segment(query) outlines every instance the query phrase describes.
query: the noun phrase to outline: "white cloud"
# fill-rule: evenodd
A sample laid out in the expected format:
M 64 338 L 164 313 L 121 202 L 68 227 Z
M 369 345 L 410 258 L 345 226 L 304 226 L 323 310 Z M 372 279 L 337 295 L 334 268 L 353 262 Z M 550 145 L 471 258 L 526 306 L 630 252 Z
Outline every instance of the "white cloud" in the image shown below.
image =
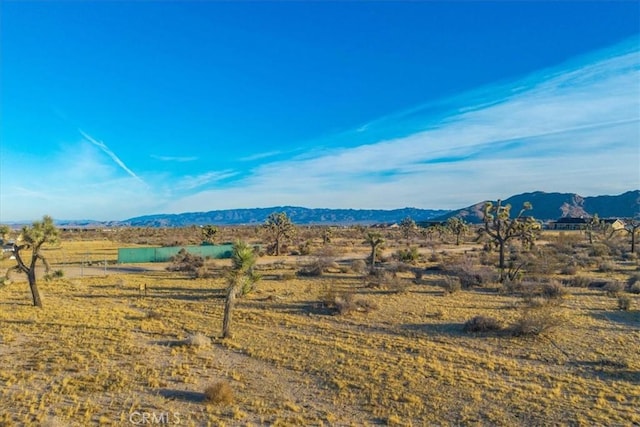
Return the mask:
M 561 70 L 546 70 L 507 87 L 489 88 L 469 95 L 477 105 L 469 105 L 427 129 L 405 137 L 389 139 L 355 147 L 337 149 L 264 164 L 233 186 L 191 195 L 166 206 L 170 211 L 205 210 L 220 208 L 267 206 L 288 204 L 321 207 L 393 208 L 409 205 L 436 208 L 456 208 L 488 198 L 503 197 L 520 192 L 537 190 L 577 192 L 585 195 L 621 192 L 638 187 L 640 127 L 640 51 L 635 46 L 614 56 L 609 52 L 599 60 Z M 413 121 L 429 122 L 430 116 L 420 117 L 419 107 L 372 122 L 357 129 L 354 133 L 372 130 L 383 123 L 387 130 L 395 125 L 400 134 L 408 116 Z
M 431 208 L 458 208 L 486 199 L 497 198 L 532 190 L 574 192 L 584 195 L 613 194 L 638 188 L 640 180 L 640 50 L 634 44 L 633 49 L 623 48 L 616 54 L 599 52 L 600 57 L 552 70 L 544 70 L 512 84 L 486 88 L 439 103 L 430 103 L 374 120 L 352 131 L 334 136 L 284 160 L 285 152 L 270 151 L 241 159 L 261 162 L 252 170 L 193 171 L 190 175 L 177 178 L 168 171 L 145 171 L 144 178 L 153 185 L 148 185 L 102 142 L 80 131 L 85 139 L 49 156 L 35 173 L 24 173 L 22 161 L 9 161 L 3 152 L 0 220 L 34 220 L 46 213 L 60 219 L 120 219 L 145 214 L 288 205 L 343 208 L 394 208 L 408 206 Z M 193 161 L 194 157 L 152 156 L 158 160 L 173 162 Z M 336 140 L 344 147 L 331 149 L 321 147 L 336 146 Z
M 192 156 L 186 156 L 182 157 L 178 156 L 168 156 L 153 155 L 149 156 L 157 160 L 168 162 L 189 162 L 198 160 L 198 157 Z

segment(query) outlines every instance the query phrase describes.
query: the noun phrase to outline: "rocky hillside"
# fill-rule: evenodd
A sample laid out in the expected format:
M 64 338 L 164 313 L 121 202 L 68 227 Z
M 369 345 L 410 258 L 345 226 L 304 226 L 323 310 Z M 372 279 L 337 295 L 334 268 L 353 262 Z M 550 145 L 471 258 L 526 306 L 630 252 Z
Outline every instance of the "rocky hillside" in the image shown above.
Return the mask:
M 534 192 L 515 195 L 503 200 L 503 204 L 511 204 L 514 214 L 522 207 L 524 202 L 530 202 L 534 208 L 526 213 L 542 221 L 554 220 L 561 217 L 571 217 L 592 216 L 597 213 L 600 218 L 615 217 L 622 218 L 640 216 L 640 189 L 614 196 L 606 195 L 602 196 L 584 197 L 574 193 L 558 193 Z M 485 201 L 458 210 L 452 211 L 435 219 L 439 221 L 456 216 L 463 218 L 469 223 L 477 223 L 482 221 L 482 211 Z

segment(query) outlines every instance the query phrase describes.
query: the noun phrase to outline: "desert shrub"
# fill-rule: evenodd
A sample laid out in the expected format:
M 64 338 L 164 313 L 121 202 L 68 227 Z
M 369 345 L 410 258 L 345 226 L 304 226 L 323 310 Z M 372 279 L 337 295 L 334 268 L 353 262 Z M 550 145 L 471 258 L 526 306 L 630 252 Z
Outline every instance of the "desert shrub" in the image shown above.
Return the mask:
M 628 278 L 626 283 L 627 287 L 627 290 L 632 293 L 639 294 L 640 294 L 640 273 L 634 273 Z
M 334 261 L 335 256 L 335 252 L 330 246 L 325 246 L 315 254 L 309 265 L 302 268 L 298 273 L 301 276 L 320 276 L 330 268 L 340 268 Z
M 382 288 L 387 286 L 390 282 L 394 280 L 395 274 L 383 268 L 376 268 L 371 270 L 369 276 L 369 280 L 368 287 L 377 288 Z
M 511 325 L 510 330 L 513 335 L 522 337 L 533 336 L 537 336 L 549 332 L 558 327 L 561 323 L 559 317 L 552 306 L 544 305 L 536 308 L 527 307 L 523 310 L 519 318 Z
M 44 276 L 44 280 L 47 281 L 63 278 L 64 276 L 64 271 L 60 269 L 58 269 L 49 274 L 47 274 Z
M 450 276 L 443 279 L 441 283 L 441 287 L 445 290 L 445 294 L 452 294 L 457 292 L 461 290 L 462 288 L 461 280 L 457 277 Z
M 186 249 L 182 248 L 176 255 L 170 258 L 171 264 L 165 268 L 169 271 L 190 273 L 193 277 L 197 277 L 198 272 L 200 268 L 204 266 L 204 261 L 203 257 L 189 253 Z
M 593 257 L 602 257 L 609 256 L 611 252 L 609 247 L 606 245 L 601 243 L 597 243 L 592 246 L 589 252 L 589 255 Z
M 441 255 L 440 255 L 434 251 L 429 255 L 428 260 L 430 262 L 440 262 L 442 259 Z
M 564 286 L 560 283 L 556 281 L 552 281 L 542 285 L 541 293 L 544 298 L 549 299 L 559 299 L 564 297 L 567 295 L 567 291 Z
M 221 381 L 212 384 L 206 388 L 204 392 L 205 400 L 210 403 L 217 404 L 229 404 L 233 403 L 234 399 L 233 391 L 230 385 L 225 381 Z
M 410 247 L 405 249 L 401 249 L 397 251 L 395 256 L 399 261 L 407 263 L 415 263 L 419 260 L 420 256 L 419 252 L 417 247 Z
M 599 264 L 598 269 L 599 272 L 610 272 L 614 271 L 616 267 L 615 263 L 614 263 L 610 261 L 604 261 Z
M 625 261 L 635 261 L 638 259 L 638 255 L 634 252 L 625 252 L 621 254 L 621 259 Z
M 498 331 L 502 329 L 502 324 L 496 319 L 492 317 L 486 316 L 475 316 L 464 323 L 463 331 L 469 333 L 478 333 L 487 332 Z
M 375 303 L 361 298 L 356 298 L 354 293 L 350 292 L 347 292 L 336 295 L 331 303 L 327 305 L 330 308 L 334 309 L 337 314 L 342 315 L 347 315 L 356 312 L 360 312 L 367 313 L 378 308 Z
M 189 335 L 184 341 L 186 345 L 193 347 L 205 347 L 210 345 L 211 344 L 211 340 L 207 337 L 204 335 L 200 333 L 196 333 L 196 334 Z
M 365 261 L 361 259 L 356 259 L 358 260 L 354 260 L 351 264 L 351 268 L 354 273 L 358 274 L 362 274 L 366 271 L 367 267 L 367 265 Z
M 311 252 L 311 244 L 309 240 L 306 241 L 298 245 L 298 253 L 296 254 L 303 255 L 309 255 Z
M 568 280 L 566 284 L 571 287 L 585 288 L 590 286 L 591 282 L 591 279 L 587 277 L 583 276 L 575 276 Z
M 618 303 L 618 308 L 621 310 L 626 311 L 630 310 L 632 304 L 632 300 L 630 297 L 626 296 L 619 296 L 617 301 Z
M 295 279 L 296 276 L 294 272 L 288 271 L 286 272 L 284 272 L 277 275 L 277 279 L 280 280 L 286 281 Z
M 405 280 L 399 277 L 394 275 L 391 279 L 386 282 L 386 287 L 390 292 L 399 293 L 404 293 L 408 291 L 410 284 Z
M 490 267 L 474 265 L 470 258 L 465 257 L 444 267 L 445 271 L 450 275 L 457 277 L 460 281 L 462 288 L 466 289 L 471 287 L 484 285 L 495 281 L 496 277 L 494 270 Z
M 152 310 L 151 310 L 147 312 L 146 311 L 145 317 L 148 319 L 153 319 L 155 320 L 160 319 L 162 318 L 162 314 L 160 312 Z
M 578 267 L 576 265 L 572 264 L 568 264 L 566 265 L 565 265 L 561 268 L 560 273 L 564 275 L 574 275 L 577 273 L 578 269 Z
M 607 296 L 612 297 L 616 297 L 620 295 L 623 291 L 624 289 L 624 284 L 620 282 L 616 281 L 611 281 L 606 284 L 603 288 Z
M 499 289 L 501 293 L 511 295 L 517 294 L 522 292 L 523 288 L 522 281 L 518 279 L 513 279 L 505 278 L 501 284 Z
M 323 270 L 321 266 L 319 264 L 315 263 L 310 263 L 312 264 L 307 265 L 302 268 L 296 273 L 298 276 L 305 277 L 317 277 L 322 275 L 323 274 Z

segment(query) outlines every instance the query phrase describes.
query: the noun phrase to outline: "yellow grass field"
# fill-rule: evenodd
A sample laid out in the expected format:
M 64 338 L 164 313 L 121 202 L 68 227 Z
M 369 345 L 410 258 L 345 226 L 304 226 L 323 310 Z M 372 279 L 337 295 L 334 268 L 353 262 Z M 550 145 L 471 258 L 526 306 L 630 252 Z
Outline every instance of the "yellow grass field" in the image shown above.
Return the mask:
M 400 272 L 396 281 L 401 288 L 372 287 L 344 261 L 317 278 L 295 276 L 306 257 L 262 257 L 259 261 L 263 276 L 256 291 L 239 300 L 233 319 L 233 339 L 220 340 L 226 280 L 221 276 L 191 280 L 182 274 L 166 272 L 161 264 L 129 274 L 115 269 L 116 243 L 104 241 L 64 241 L 59 248 L 48 249 L 47 256 L 66 273 L 62 279 L 39 282 L 45 308 L 32 308 L 28 286 L 22 276 L 12 273 L 13 282 L 0 287 L 0 426 L 44 425 L 59 426 L 171 424 L 188 426 L 301 425 L 351 426 L 382 425 L 493 425 L 516 426 L 553 425 L 639 425 L 640 419 L 640 298 L 631 293 L 632 310 L 618 311 L 617 301 L 598 288 L 566 288 L 569 294 L 548 308 L 560 325 L 551 332 L 537 337 L 517 337 L 507 333 L 464 333 L 464 322 L 477 315 L 490 316 L 509 326 L 523 314 L 523 298 L 498 292 L 494 286 L 484 286 L 447 294 L 437 285 L 443 278 L 431 273 L 417 280 L 410 271 Z M 330 295 L 348 291 L 377 309 L 340 315 L 331 312 L 322 302 Z M 208 403 L 204 394 L 206 387 L 224 380 L 233 390 L 233 403 Z M 342 259 L 365 258 L 368 250 L 358 242 Z M 637 266 L 630 263 L 611 273 L 623 278 Z M 147 284 L 147 295 L 141 295 L 140 284 Z M 8 268 L 12 261 L 5 258 L 0 266 Z M 461 251 L 452 245 L 441 250 Z M 215 261 L 220 267 L 229 261 Z

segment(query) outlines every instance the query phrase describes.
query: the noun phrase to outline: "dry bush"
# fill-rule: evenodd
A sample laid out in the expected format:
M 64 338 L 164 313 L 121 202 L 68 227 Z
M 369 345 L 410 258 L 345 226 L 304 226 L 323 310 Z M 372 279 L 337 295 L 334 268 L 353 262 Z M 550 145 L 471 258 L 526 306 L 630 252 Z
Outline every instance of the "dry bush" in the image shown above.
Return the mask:
M 444 265 L 444 270 L 450 275 L 457 277 L 460 281 L 462 288 L 466 289 L 472 287 L 485 285 L 496 281 L 496 275 L 493 269 L 485 266 L 475 265 L 472 258 L 466 256 L 445 266 Z
M 368 283 L 368 287 L 377 288 L 382 288 L 384 287 L 395 278 L 395 274 L 383 268 L 378 267 L 371 270 L 369 276 L 370 282 Z
M 395 257 L 399 261 L 407 263 L 414 264 L 420 259 L 420 255 L 418 251 L 418 248 L 414 246 L 415 247 L 409 247 L 405 249 L 400 249 L 396 252 Z
M 524 337 L 531 336 L 537 336 L 551 331 L 561 325 L 561 320 L 553 306 L 547 305 L 543 305 L 535 308 L 528 307 L 523 310 L 520 316 L 510 328 L 510 332 L 515 336 L 520 336 Z
M 627 291 L 636 294 L 640 294 L 640 273 L 634 273 L 628 278 L 626 283 L 627 287 Z
M 199 269 L 204 266 L 204 258 L 200 256 L 189 253 L 186 249 L 182 248 L 176 255 L 170 258 L 171 264 L 165 268 L 169 271 L 190 273 L 193 278 L 197 277 Z
M 211 344 L 211 340 L 206 336 L 200 333 L 196 333 L 196 334 L 189 335 L 184 341 L 185 344 L 192 347 L 206 347 L 210 345 Z
M 334 261 L 335 255 L 335 251 L 330 247 L 323 247 L 314 257 L 311 262 L 311 263 L 302 268 L 297 274 L 304 277 L 315 277 L 320 276 L 330 268 L 340 268 Z
M 389 291 L 396 293 L 403 293 L 407 292 L 410 286 L 409 282 L 397 276 L 392 276 L 391 280 L 387 282 L 386 287 Z
M 578 268 L 576 265 L 572 264 L 567 264 L 561 268 L 560 273 L 563 275 L 574 275 L 578 272 Z
M 619 296 L 617 301 L 618 303 L 618 308 L 621 310 L 626 311 L 630 310 L 632 304 L 632 300 L 630 297 L 626 296 Z
M 501 330 L 503 327 L 500 321 L 492 317 L 479 315 L 481 316 L 476 316 L 470 319 L 464 324 L 463 331 L 469 333 L 475 333 L 492 332 Z
M 162 318 L 162 314 L 160 312 L 153 310 L 151 310 L 146 313 L 145 317 L 148 319 L 155 320 L 153 319 L 157 320 Z
M 575 276 L 566 282 L 567 286 L 571 287 L 586 288 L 590 286 L 592 282 L 590 278 L 583 276 Z
M 601 243 L 596 243 L 590 248 L 589 255 L 592 257 L 602 257 L 609 256 L 611 253 L 609 246 L 606 245 Z
M 611 281 L 606 284 L 603 288 L 607 296 L 612 297 L 617 297 L 623 292 L 624 288 L 625 287 L 623 283 L 616 281 Z
M 445 278 L 441 281 L 440 286 L 442 287 L 446 294 L 452 294 L 460 291 L 462 288 L 461 280 L 457 277 L 450 276 Z
M 358 260 L 354 260 L 351 264 L 351 269 L 354 273 L 359 274 L 363 274 L 365 273 L 367 269 L 367 265 L 365 261 L 361 259 L 356 259 Z
M 360 298 L 356 298 L 354 293 L 350 292 L 345 292 L 335 296 L 330 304 L 326 304 L 328 308 L 333 308 L 337 314 L 346 315 L 356 312 L 360 312 L 367 313 L 378 308 L 378 306 L 373 302 Z
M 541 293 L 544 298 L 549 299 L 560 299 L 565 297 L 568 293 L 565 287 L 560 283 L 556 281 L 552 281 L 542 285 Z
M 204 392 L 205 400 L 210 403 L 217 404 L 232 404 L 234 400 L 234 396 L 233 391 L 230 385 L 225 381 L 219 381 L 207 387 Z
M 599 272 L 611 272 L 615 270 L 617 265 L 613 262 L 609 261 L 604 261 L 599 264 L 598 269 Z

